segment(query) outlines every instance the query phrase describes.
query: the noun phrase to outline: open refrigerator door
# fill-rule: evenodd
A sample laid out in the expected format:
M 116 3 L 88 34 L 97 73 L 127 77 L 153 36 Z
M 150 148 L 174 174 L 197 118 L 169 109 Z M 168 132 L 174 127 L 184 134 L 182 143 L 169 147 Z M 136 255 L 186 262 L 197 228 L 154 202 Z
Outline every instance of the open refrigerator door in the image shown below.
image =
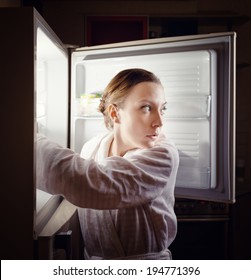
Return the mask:
M 49 28 L 37 18 L 35 27 L 36 31 L 35 77 L 36 113 L 36 119 L 38 132 L 48 137 L 48 138 L 64 147 L 68 146 L 68 62 L 68 52 L 58 38 Z M 36 207 L 35 232 L 37 240 L 38 252 L 37 258 L 42 259 L 51 259 L 55 257 L 55 243 L 59 239 L 65 243 L 67 256 L 70 257 L 70 250 L 67 246 L 71 237 L 71 232 L 66 232 L 63 234 L 58 235 L 62 228 L 76 213 L 76 207 L 69 203 L 61 195 L 51 195 L 36 188 Z

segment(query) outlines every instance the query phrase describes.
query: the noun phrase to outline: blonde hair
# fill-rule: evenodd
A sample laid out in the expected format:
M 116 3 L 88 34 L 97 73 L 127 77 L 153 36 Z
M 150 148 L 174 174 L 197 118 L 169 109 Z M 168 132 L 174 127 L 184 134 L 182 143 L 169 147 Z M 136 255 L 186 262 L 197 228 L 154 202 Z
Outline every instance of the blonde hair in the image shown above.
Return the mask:
M 109 129 L 113 129 L 113 121 L 111 120 L 107 110 L 109 105 L 112 104 L 119 108 L 123 108 L 123 105 L 126 98 L 130 89 L 134 86 L 140 83 L 145 82 L 153 82 L 161 85 L 159 78 L 153 73 L 143 69 L 137 68 L 133 68 L 131 69 L 127 69 L 120 72 L 115 76 L 114 76 L 105 89 L 99 104 L 98 111 L 102 113 L 104 117 L 105 126 Z

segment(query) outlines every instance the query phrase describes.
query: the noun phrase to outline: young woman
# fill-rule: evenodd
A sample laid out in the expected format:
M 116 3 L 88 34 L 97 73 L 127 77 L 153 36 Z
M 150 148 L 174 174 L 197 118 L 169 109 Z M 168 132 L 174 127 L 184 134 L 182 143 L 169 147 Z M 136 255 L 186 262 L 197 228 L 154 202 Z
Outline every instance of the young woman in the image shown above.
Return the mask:
M 86 143 L 81 152 L 81 156 L 68 149 L 64 149 L 44 137 L 38 137 L 37 144 L 37 152 L 38 160 L 37 169 L 38 187 L 53 194 L 62 194 L 69 201 L 79 207 L 78 211 L 85 248 L 84 253 L 86 259 L 171 259 L 171 253 L 168 248 L 175 237 L 177 228 L 176 217 L 173 209 L 174 203 L 174 189 L 179 160 L 177 150 L 160 131 L 163 125 L 163 115 L 166 108 L 166 103 L 164 91 L 159 79 L 151 72 L 141 69 L 127 69 L 117 74 L 106 87 L 99 108 L 104 116 L 105 123 L 110 132 L 104 135 L 98 136 Z

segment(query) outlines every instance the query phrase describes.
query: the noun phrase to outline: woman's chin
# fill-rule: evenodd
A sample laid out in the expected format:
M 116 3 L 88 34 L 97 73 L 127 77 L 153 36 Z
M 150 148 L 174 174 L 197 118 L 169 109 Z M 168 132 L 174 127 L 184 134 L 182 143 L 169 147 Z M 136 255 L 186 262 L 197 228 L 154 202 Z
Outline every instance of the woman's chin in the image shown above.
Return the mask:
M 155 144 L 156 141 L 149 141 L 145 142 L 142 146 L 142 148 L 152 148 Z

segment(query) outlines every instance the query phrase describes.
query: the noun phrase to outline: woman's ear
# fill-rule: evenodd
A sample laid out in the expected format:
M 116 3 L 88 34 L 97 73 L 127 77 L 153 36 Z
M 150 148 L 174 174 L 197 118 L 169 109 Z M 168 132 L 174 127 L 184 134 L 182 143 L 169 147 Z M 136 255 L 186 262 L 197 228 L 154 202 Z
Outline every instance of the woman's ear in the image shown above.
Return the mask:
M 118 110 L 116 105 L 112 104 L 111 103 L 108 107 L 108 111 L 110 119 L 115 123 L 119 123 L 119 115 Z

